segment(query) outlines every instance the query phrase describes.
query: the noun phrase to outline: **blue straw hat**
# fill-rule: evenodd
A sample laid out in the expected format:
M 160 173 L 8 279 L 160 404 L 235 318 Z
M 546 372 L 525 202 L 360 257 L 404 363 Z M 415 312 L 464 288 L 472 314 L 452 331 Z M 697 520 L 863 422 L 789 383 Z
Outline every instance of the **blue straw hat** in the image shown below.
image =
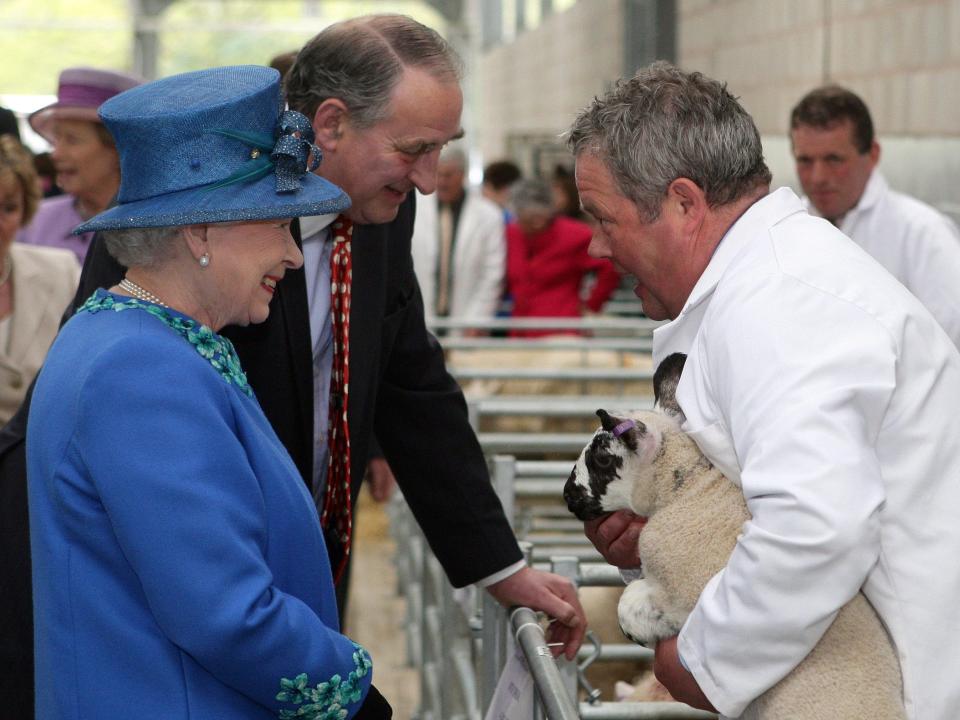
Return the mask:
M 308 118 L 294 111 L 283 111 L 278 71 L 262 66 L 238 66 L 216 68 L 176 75 L 133 88 L 108 100 L 99 108 L 100 117 L 114 137 L 120 157 L 121 179 L 117 205 L 75 228 L 74 233 L 129 228 L 175 226 L 219 222 L 277 219 L 340 212 L 351 205 L 348 196 L 338 187 L 312 173 L 320 160 L 321 152 L 313 143 L 314 134 Z M 309 150 L 313 150 L 313 162 L 308 166 Z

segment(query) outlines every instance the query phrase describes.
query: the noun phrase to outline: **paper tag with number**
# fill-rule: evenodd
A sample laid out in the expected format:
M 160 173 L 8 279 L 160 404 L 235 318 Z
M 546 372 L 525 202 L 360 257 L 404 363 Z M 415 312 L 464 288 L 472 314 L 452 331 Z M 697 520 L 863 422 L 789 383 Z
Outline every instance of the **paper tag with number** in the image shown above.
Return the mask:
M 520 648 L 516 647 L 508 659 L 496 687 L 491 704 L 484 720 L 530 720 L 533 716 L 535 687 L 534 682 Z

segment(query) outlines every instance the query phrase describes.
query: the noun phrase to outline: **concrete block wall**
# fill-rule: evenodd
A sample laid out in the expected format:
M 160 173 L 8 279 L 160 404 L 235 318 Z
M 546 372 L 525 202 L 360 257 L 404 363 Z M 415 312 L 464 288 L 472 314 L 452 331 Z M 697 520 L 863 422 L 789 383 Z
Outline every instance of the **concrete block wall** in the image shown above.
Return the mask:
M 678 61 L 687 69 L 699 69 L 712 76 L 726 80 L 754 116 L 762 133 L 783 133 L 790 108 L 805 91 L 829 81 L 849 86 L 866 99 L 882 134 L 960 138 L 960 0 L 678 0 Z
M 805 92 L 828 81 L 843 84 L 861 94 L 871 109 L 883 150 L 880 166 L 893 186 L 960 216 L 960 0 L 677 0 L 677 61 L 683 68 L 700 70 L 727 83 L 755 119 L 761 132 L 775 183 L 797 186 L 786 135 L 789 111 Z M 485 161 L 515 153 L 518 147 L 547 144 L 567 128 L 577 111 L 624 73 L 624 0 L 581 0 L 565 11 L 546 18 L 539 27 L 485 53 L 471 72 L 478 72 L 477 146 Z
M 960 0 L 678 0 L 678 63 L 686 69 L 697 69 L 726 82 L 755 119 L 764 137 L 765 151 L 776 183 L 797 186 L 786 135 L 790 110 L 804 92 L 831 81 L 849 87 L 862 96 L 871 110 L 882 148 L 881 167 L 893 186 L 949 211 L 960 206 Z
M 479 137 L 476 144 L 486 161 L 506 156 L 513 140 L 525 137 L 549 140 L 568 128 L 578 110 L 622 74 L 623 55 L 622 4 L 620 0 L 581 0 L 567 10 L 549 15 L 536 29 L 522 33 L 511 43 L 494 48 L 483 56 L 478 68 L 468 68 L 468 72 L 479 72 L 479 104 L 476 113 Z

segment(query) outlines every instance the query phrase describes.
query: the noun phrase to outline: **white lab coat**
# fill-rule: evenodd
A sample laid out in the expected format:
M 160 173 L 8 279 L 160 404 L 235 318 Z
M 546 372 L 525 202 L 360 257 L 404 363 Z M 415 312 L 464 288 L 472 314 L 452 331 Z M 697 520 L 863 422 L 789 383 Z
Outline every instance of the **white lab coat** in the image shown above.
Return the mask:
M 914 720 L 954 720 L 960 708 L 960 458 L 960 354 L 927 310 L 877 263 L 826 221 L 808 215 L 794 192 L 782 188 L 754 204 L 726 234 L 678 318 L 654 332 L 654 363 L 676 350 L 689 353 L 676 396 L 687 418 L 684 426 L 710 460 L 741 486 L 751 514 L 727 567 L 710 581 L 680 634 L 679 651 L 705 693 L 723 714 L 736 718 L 747 704 L 787 674 L 813 647 L 841 607 L 862 587 L 888 628 L 899 651 L 908 716 Z
M 506 266 L 506 247 L 504 217 L 502 211 L 497 205 L 478 194 L 470 192 L 464 200 L 456 230 L 451 268 L 452 275 L 449 316 L 453 318 L 489 319 L 494 316 L 501 296 Z M 425 196 L 418 193 L 412 244 L 414 267 L 421 290 L 427 318 L 433 317 L 435 310 L 437 260 L 439 251 L 438 210 L 436 194 Z
M 960 348 L 960 232 L 951 220 L 930 206 L 914 198 L 891 190 L 880 171 L 874 170 L 857 205 L 845 215 L 839 225 L 840 229 L 877 260 L 921 301 L 939 322 L 956 345 Z

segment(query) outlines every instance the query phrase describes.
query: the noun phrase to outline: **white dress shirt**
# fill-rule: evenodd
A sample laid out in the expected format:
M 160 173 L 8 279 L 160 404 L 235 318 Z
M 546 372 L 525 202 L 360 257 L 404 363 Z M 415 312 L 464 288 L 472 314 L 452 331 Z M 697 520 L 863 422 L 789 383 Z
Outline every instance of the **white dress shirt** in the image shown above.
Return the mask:
M 676 350 L 689 354 L 676 395 L 686 417 L 685 428 L 708 458 L 742 489 L 751 515 L 726 568 L 711 579 L 679 635 L 678 648 L 704 693 L 724 715 L 734 717 L 805 658 L 840 609 L 861 587 L 892 634 L 900 659 L 908 717 L 914 720 L 952 720 L 960 707 L 960 562 L 960 412 L 960 354 L 928 311 L 868 255 L 827 222 L 809 215 L 792 191 L 782 188 L 754 204 L 728 231 L 677 319 L 654 332 L 654 363 Z
M 332 250 L 329 227 L 336 218 L 336 213 L 321 216 L 303 217 L 300 222 L 305 275 L 306 280 L 313 361 L 313 401 L 314 435 L 313 490 L 315 499 L 324 496 L 328 468 L 328 429 L 329 399 L 333 354 L 331 312 L 331 277 L 330 258 Z

